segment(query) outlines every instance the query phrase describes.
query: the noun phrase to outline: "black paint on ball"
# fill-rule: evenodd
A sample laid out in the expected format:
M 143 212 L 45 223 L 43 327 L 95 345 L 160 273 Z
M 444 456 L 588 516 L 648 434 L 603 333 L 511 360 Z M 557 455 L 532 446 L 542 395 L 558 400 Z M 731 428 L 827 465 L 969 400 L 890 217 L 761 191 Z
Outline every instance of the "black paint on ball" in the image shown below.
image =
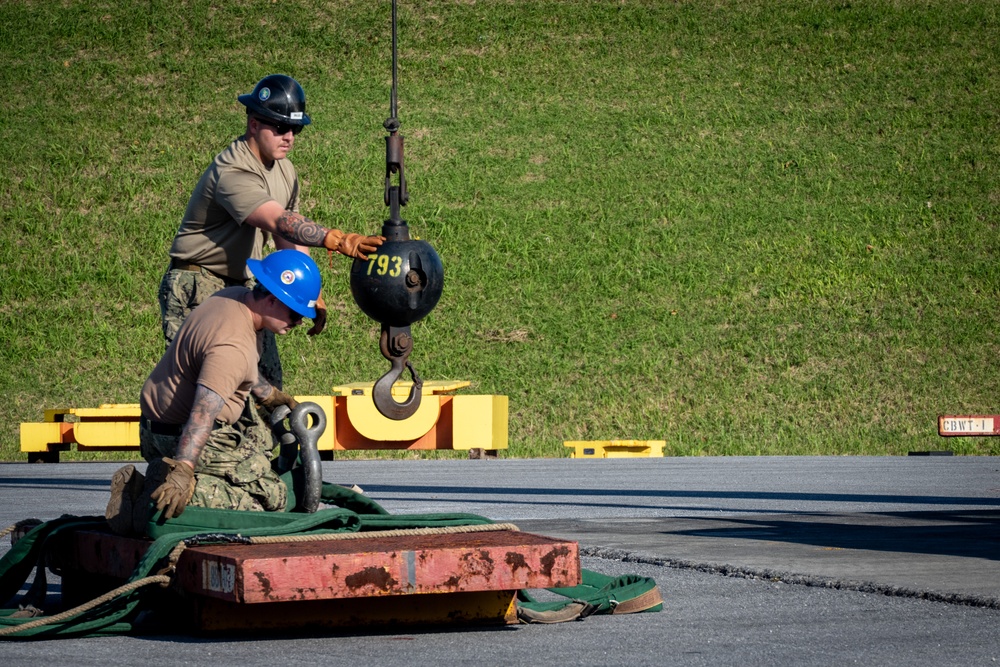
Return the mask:
M 436 306 L 443 289 L 443 268 L 439 255 L 427 241 L 408 239 L 404 240 L 387 240 L 365 261 L 355 259 L 352 265 L 350 277 L 351 291 L 355 301 L 362 311 L 375 321 L 395 327 L 407 326 L 423 318 Z

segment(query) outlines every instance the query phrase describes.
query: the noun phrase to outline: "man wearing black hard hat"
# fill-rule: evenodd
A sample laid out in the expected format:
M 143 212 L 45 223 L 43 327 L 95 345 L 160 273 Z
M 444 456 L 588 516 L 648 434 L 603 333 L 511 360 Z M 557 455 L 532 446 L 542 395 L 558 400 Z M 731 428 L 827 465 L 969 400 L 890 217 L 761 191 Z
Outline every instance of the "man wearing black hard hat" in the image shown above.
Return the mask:
M 271 74 L 258 81 L 252 92 L 237 96 L 247 113 L 245 133 L 218 154 L 202 175 L 191 196 L 170 250 L 170 264 L 159 286 L 159 299 L 165 342 L 169 344 L 192 309 L 221 288 L 250 283 L 246 260 L 262 258 L 263 248 L 270 237 L 277 249 L 295 249 L 308 253 L 310 247 L 322 247 L 362 261 L 382 243 L 383 237 L 346 233 L 320 225 L 299 213 L 300 190 L 296 170 L 287 157 L 299 132 L 312 121 L 306 111 L 305 93 L 299 83 L 285 74 Z M 273 335 L 264 334 L 261 372 L 275 387 L 282 387 L 281 369 Z M 310 335 L 316 335 L 325 327 L 327 309 L 320 298 Z

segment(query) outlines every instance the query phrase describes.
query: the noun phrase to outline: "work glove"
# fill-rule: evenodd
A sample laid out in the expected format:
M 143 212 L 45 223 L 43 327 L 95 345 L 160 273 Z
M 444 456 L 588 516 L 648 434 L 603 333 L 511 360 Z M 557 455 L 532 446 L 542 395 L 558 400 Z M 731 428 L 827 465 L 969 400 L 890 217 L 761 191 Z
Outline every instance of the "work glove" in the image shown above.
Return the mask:
M 318 334 L 324 330 L 327 320 L 327 309 L 322 296 L 318 296 L 315 306 L 316 315 L 313 319 L 313 326 L 307 333 L 308 335 L 313 336 Z
M 345 234 L 339 230 L 331 229 L 324 240 L 324 247 L 331 251 L 335 251 L 349 257 L 360 259 L 364 261 L 368 260 L 367 254 L 375 251 L 386 239 L 382 236 L 368 236 L 352 233 Z
M 153 491 L 150 497 L 156 504 L 157 509 L 162 511 L 162 516 L 167 519 L 173 518 L 181 515 L 194 493 L 195 489 L 195 480 L 193 467 L 185 463 L 166 457 L 161 460 L 169 470 L 163 483 Z
M 271 412 L 280 405 L 287 405 L 290 410 L 296 408 L 298 403 L 292 396 L 273 386 L 271 392 L 263 399 L 258 400 L 259 405 Z

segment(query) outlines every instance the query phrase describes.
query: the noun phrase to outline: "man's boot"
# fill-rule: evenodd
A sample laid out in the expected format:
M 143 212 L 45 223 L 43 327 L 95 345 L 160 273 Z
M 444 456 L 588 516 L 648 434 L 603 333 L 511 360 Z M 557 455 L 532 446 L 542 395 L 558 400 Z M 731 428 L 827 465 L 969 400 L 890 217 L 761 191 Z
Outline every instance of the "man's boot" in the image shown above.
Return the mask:
M 115 472 L 111 481 L 111 497 L 106 508 L 105 516 L 111 530 L 118 535 L 129 535 L 133 533 L 134 514 L 138 499 L 142 492 L 145 480 L 143 474 L 138 472 L 133 464 L 128 464 Z

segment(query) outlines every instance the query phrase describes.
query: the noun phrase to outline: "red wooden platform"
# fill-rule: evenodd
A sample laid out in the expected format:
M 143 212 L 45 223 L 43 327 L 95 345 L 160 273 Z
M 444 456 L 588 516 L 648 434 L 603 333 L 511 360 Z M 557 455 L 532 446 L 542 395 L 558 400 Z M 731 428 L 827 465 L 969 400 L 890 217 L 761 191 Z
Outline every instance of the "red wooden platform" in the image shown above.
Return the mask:
M 485 532 L 412 536 L 362 537 L 353 539 L 271 544 L 202 546 L 185 549 L 178 561 L 174 589 L 195 629 L 203 631 L 229 631 L 318 627 L 337 628 L 392 625 L 499 624 L 516 622 L 515 598 L 517 590 L 573 586 L 581 582 L 578 545 L 572 542 L 516 531 Z M 62 571 L 64 597 L 74 604 L 126 580 L 151 542 L 99 532 L 81 532 L 74 535 L 55 563 Z

